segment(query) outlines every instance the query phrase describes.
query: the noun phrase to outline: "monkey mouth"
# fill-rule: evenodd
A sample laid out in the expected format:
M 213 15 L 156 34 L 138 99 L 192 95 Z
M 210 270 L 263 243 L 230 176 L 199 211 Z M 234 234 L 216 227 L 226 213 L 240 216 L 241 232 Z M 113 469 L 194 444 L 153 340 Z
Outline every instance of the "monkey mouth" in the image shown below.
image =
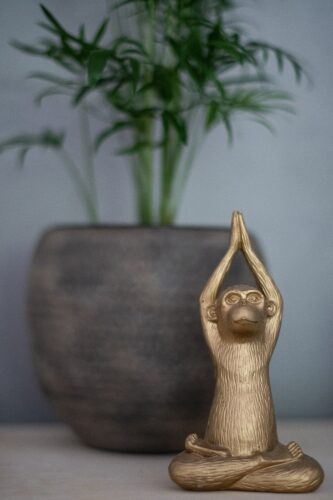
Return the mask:
M 251 320 L 247 318 L 240 318 L 239 320 L 235 320 L 235 323 L 239 324 L 243 324 L 250 323 L 255 324 L 259 322 L 255 320 Z

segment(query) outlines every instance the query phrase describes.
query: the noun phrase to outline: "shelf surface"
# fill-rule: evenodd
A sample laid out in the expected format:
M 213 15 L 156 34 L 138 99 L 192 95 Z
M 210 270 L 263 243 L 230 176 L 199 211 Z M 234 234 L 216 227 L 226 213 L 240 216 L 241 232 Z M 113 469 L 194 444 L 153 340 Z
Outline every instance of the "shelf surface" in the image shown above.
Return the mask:
M 4 425 L 0 427 L 0 500 L 148 500 L 165 499 L 180 500 L 203 499 L 212 500 L 225 498 L 229 500 L 288 499 L 300 500 L 304 498 L 318 500 L 333 500 L 333 420 L 294 420 L 278 421 L 279 440 L 284 443 L 294 440 L 298 442 L 306 453 L 316 458 L 321 464 L 325 472 L 325 482 L 316 492 L 304 495 L 233 492 L 195 493 L 181 491 L 169 479 L 167 469 L 172 455 L 158 455 L 128 454 L 96 450 L 82 445 L 67 427 L 58 424 Z

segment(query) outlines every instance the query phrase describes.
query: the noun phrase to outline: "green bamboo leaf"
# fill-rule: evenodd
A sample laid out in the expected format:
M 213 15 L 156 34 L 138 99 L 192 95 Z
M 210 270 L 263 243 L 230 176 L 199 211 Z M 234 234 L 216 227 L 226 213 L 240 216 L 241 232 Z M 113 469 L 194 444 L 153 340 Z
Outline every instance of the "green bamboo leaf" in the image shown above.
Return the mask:
M 74 48 L 67 42 L 65 38 L 62 38 L 62 44 L 61 51 L 64 57 L 68 56 L 67 57 L 82 66 L 84 64 L 85 60 L 81 51 Z
M 217 48 L 223 49 L 223 51 L 227 54 L 233 59 L 241 64 L 248 62 L 254 62 L 253 57 L 250 51 L 248 51 L 244 48 L 225 39 L 221 39 L 213 42 L 212 45 Z
M 64 44 L 65 40 L 70 40 L 75 42 L 76 44 L 86 46 L 86 42 L 81 39 L 80 35 L 78 36 L 72 34 L 66 31 L 64 27 L 61 24 L 49 10 L 42 4 L 40 4 L 40 6 L 45 16 L 51 24 L 51 28 L 52 26 L 56 32 L 56 33 L 61 39 Z
M 227 132 L 228 143 L 231 144 L 233 143 L 233 131 L 229 114 L 226 114 L 222 115 L 222 121 L 224 125 Z
M 58 149 L 62 148 L 65 136 L 64 132 L 57 133 L 49 129 L 46 129 L 38 134 L 19 134 L 0 142 L 0 154 L 6 151 L 14 148 L 18 148 L 17 162 L 20 167 L 23 166 L 28 152 L 35 147 Z
M 58 86 L 53 86 L 45 89 L 39 93 L 35 96 L 34 101 L 36 105 L 41 105 L 43 100 L 47 97 L 59 95 L 63 95 L 70 96 L 70 93 L 65 91 L 63 88 L 59 88 Z
M 147 60 L 148 56 L 146 53 L 141 50 L 135 47 L 129 47 L 127 48 L 122 48 L 120 52 L 119 50 L 118 56 L 126 58 L 124 57 L 128 56 L 139 56 L 139 57 Z
M 139 151 L 146 148 L 151 148 L 152 144 L 148 141 L 139 141 L 128 147 L 122 148 L 117 151 L 116 154 L 121 155 L 131 155 L 135 154 Z
M 41 49 L 31 45 L 20 42 L 16 40 L 12 40 L 10 43 L 11 46 L 16 49 L 22 52 L 32 55 L 38 55 L 36 56 L 44 55 L 45 51 Z
M 127 51 L 132 50 L 136 51 L 137 54 L 145 58 L 149 58 L 149 54 L 148 54 L 144 44 L 137 40 L 124 35 L 121 35 L 115 39 L 112 45 L 112 49 L 118 57 L 122 58 L 126 53 Z
M 241 75 L 237 77 L 223 78 L 221 80 L 224 86 L 243 85 L 251 84 L 266 83 L 272 83 L 272 82 L 271 78 L 267 75 L 263 74 L 259 74 L 255 75 Z
M 295 75 L 295 79 L 298 84 L 301 80 L 304 75 L 308 80 L 311 80 L 309 76 L 303 66 L 302 66 L 294 55 L 274 45 L 259 41 L 252 41 L 248 43 L 249 50 L 259 51 L 263 54 L 265 63 L 267 61 L 269 53 L 273 54 L 276 59 L 279 71 L 282 72 L 284 68 L 284 62 L 287 61 L 292 67 Z
M 154 84 L 151 80 L 150 82 L 146 83 L 137 89 L 136 93 L 138 94 L 140 93 L 144 94 L 145 92 L 149 91 L 154 88 Z
M 13 147 L 24 146 L 32 146 L 37 145 L 49 147 L 53 147 L 57 148 L 62 147 L 63 143 L 65 137 L 63 132 L 57 133 L 49 129 L 46 129 L 40 133 L 36 134 L 19 134 L 0 142 L 0 152 L 2 152 L 6 149 Z
M 301 65 L 295 60 L 291 60 L 291 64 L 292 64 L 295 76 L 295 79 L 297 83 L 300 83 L 304 71 Z M 310 79 L 309 76 L 308 79 Z
M 65 79 L 53 74 L 44 72 L 34 72 L 27 76 L 32 79 L 37 79 L 49 82 L 54 83 L 58 85 L 66 87 L 70 87 L 76 84 L 75 80 L 71 80 Z
M 175 68 L 165 67 L 161 65 L 156 64 L 153 70 L 153 75 L 151 83 L 154 88 L 156 93 L 161 99 L 167 103 L 177 99 L 180 94 L 180 88 L 181 84 L 177 70 Z
M 265 117 L 258 115 L 260 116 L 254 116 L 253 119 L 255 122 L 263 126 L 269 131 L 273 134 L 277 131 L 276 130 L 270 122 Z
M 37 22 L 37 26 L 38 26 L 45 30 L 54 35 L 54 34 L 58 34 L 58 31 L 52 26 L 51 26 L 45 22 L 41 21 L 39 22 Z
M 66 35 L 67 34 L 66 31 L 60 23 L 46 7 L 42 4 L 40 4 L 40 6 L 44 14 L 49 21 L 54 27 L 58 33 L 62 35 Z
M 91 86 L 89 85 L 84 85 L 83 87 L 82 85 L 74 96 L 73 95 L 72 104 L 75 106 L 80 103 L 83 98 L 84 98 L 89 91 L 91 91 Z
M 85 43 L 85 37 L 86 39 L 85 31 L 85 27 L 82 23 L 79 27 L 79 37 L 82 42 Z
M 164 111 L 162 115 L 163 122 L 164 122 L 166 128 L 170 123 L 176 131 L 182 143 L 185 144 L 187 143 L 187 125 L 184 119 L 178 114 L 174 112 L 168 111 Z
M 129 61 L 131 68 L 132 78 L 132 82 L 133 92 L 136 92 L 140 77 L 140 62 L 132 58 Z
M 278 68 L 279 72 L 282 72 L 284 68 L 284 64 L 283 53 L 279 50 L 275 50 L 275 54 Z
M 218 118 L 219 114 L 220 106 L 218 102 L 214 101 L 212 101 L 209 105 L 207 109 L 205 126 L 208 131 L 216 122 Z
M 27 154 L 28 153 L 30 149 L 29 147 L 26 147 L 19 150 L 17 157 L 17 162 L 20 167 L 23 167 L 24 165 Z
M 185 120 L 183 120 L 180 116 L 175 114 L 171 114 L 171 121 L 179 135 L 180 139 L 183 144 L 187 144 L 187 126 Z
M 94 86 L 99 81 L 101 77 L 108 60 L 110 56 L 110 50 L 98 49 L 100 50 L 95 50 L 90 53 L 88 60 L 87 67 L 88 81 L 89 85 Z
M 97 46 L 103 37 L 106 31 L 108 24 L 109 20 L 107 17 L 100 25 L 95 34 L 91 43 L 93 46 Z
M 115 133 L 123 129 L 132 127 L 133 125 L 133 121 L 119 121 L 110 127 L 108 127 L 98 134 L 95 140 L 94 146 L 96 151 L 97 150 L 98 150 L 100 146 L 101 146 L 103 142 Z

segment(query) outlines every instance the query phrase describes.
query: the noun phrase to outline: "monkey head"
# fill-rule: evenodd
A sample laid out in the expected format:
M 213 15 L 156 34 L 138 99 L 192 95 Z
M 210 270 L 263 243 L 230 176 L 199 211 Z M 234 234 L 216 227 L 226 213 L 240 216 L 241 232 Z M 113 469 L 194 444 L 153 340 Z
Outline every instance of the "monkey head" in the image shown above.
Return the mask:
M 240 286 L 231 287 L 225 290 L 215 303 L 209 307 L 207 312 L 209 320 L 217 323 L 219 333 L 224 335 L 230 333 L 245 338 L 252 338 L 252 336 L 258 335 L 264 331 L 267 318 L 272 317 L 276 312 L 276 306 L 274 302 L 266 299 L 261 291 L 255 288 L 245 285 L 238 285 Z

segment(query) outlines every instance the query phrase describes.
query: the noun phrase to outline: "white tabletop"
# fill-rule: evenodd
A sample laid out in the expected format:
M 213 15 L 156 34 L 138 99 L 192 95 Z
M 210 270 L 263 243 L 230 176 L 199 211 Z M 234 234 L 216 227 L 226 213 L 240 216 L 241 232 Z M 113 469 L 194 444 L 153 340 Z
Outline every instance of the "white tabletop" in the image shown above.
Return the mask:
M 326 477 L 324 483 L 316 492 L 304 495 L 232 492 L 196 493 L 182 491 L 170 481 L 167 470 L 171 455 L 156 455 L 128 454 L 95 450 L 82 445 L 67 428 L 61 425 L 13 425 L 0 427 L 0 500 L 148 500 L 165 499 L 180 500 L 203 499 L 212 500 L 225 498 L 229 500 L 288 499 L 300 500 L 304 498 L 318 500 L 333 500 L 333 420 L 291 420 L 278 422 L 278 427 L 280 440 L 285 443 L 292 440 L 298 441 L 306 453 L 315 457 L 321 464 L 324 469 Z

